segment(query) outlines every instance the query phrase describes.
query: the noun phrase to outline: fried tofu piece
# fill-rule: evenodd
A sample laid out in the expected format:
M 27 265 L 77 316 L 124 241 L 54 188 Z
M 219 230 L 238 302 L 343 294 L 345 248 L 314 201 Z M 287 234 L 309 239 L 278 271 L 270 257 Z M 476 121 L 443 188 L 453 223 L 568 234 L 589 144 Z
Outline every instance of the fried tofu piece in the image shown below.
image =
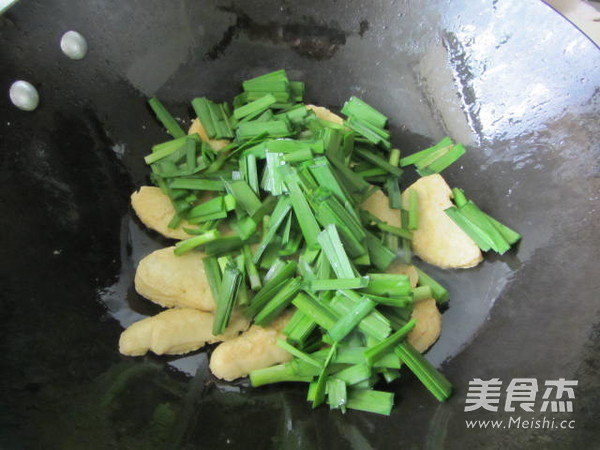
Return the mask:
M 134 323 L 121 333 L 119 344 L 120 353 L 130 356 L 141 356 L 150 351 L 158 355 L 168 354 L 177 355 L 197 350 L 205 345 L 230 339 L 235 338 L 248 327 L 249 323 L 240 313 L 234 311 L 227 328 L 223 334 L 216 336 L 212 334 L 214 314 L 193 309 L 183 308 L 168 310 Z
M 416 319 L 416 324 L 407 337 L 408 342 L 414 346 L 421 353 L 425 352 L 429 347 L 435 343 L 441 334 L 442 322 L 441 314 L 438 309 L 435 299 L 427 299 L 416 302 L 411 317 Z
M 196 133 L 199 135 L 201 140 L 209 144 L 209 145 L 214 151 L 218 151 L 227 146 L 231 142 L 227 140 L 209 139 L 209 138 L 202 124 L 198 118 L 197 118 L 192 121 L 190 128 L 188 130 L 188 135 Z
M 271 324 L 263 328 L 257 325 L 252 325 L 248 331 L 233 339 L 222 343 L 213 351 L 210 362 L 210 369 L 216 377 L 229 381 L 246 376 L 254 370 L 268 367 L 289 361 L 293 358 L 291 354 L 277 346 L 277 339 L 287 339 L 282 331 L 292 315 L 288 312 L 283 314 Z
M 168 225 L 175 214 L 175 210 L 168 196 L 163 193 L 158 187 L 150 186 L 143 186 L 131 195 L 131 203 L 136 214 L 147 227 L 158 232 L 168 238 L 183 240 L 193 236 L 184 231 L 184 228 L 193 228 L 195 227 L 184 220 L 175 228 L 169 228 Z
M 459 227 L 447 215 L 444 210 L 452 206 L 452 191 L 440 174 L 435 174 L 421 178 L 405 190 L 402 195 L 404 204 L 408 204 L 408 192 L 413 190 L 417 193 L 418 201 L 418 229 L 413 232 L 412 247 L 415 254 L 428 263 L 444 268 L 468 268 L 476 266 L 483 259 L 481 251 L 475 242 Z
M 305 106 L 307 109 L 312 110 L 319 119 L 326 120 L 343 126 L 343 118 L 336 114 L 331 111 L 327 108 L 310 104 Z
M 365 200 L 361 203 L 361 208 L 367 211 L 386 223 L 391 226 L 397 227 L 401 227 L 401 215 L 400 210 L 390 208 L 389 203 L 389 199 L 381 190 L 377 190 Z
M 176 256 L 173 251 L 175 247 L 168 247 L 153 252 L 142 259 L 137 268 L 134 281 L 136 290 L 139 294 L 155 303 L 168 308 L 175 307 L 192 308 L 205 311 L 215 311 L 216 307 L 205 272 L 202 259 L 205 255 L 197 251 L 192 251 L 180 256 Z

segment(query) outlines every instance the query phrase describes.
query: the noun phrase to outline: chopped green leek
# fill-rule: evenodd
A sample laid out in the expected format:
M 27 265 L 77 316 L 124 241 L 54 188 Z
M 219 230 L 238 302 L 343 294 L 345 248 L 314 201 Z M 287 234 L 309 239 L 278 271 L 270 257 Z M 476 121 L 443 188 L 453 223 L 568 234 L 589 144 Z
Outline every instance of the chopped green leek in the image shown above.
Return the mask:
M 410 240 L 412 239 L 412 231 L 389 225 L 383 222 L 379 222 L 375 225 L 381 230 L 399 237 Z
M 188 219 L 192 218 L 204 216 L 221 212 L 227 212 L 224 196 L 218 196 L 192 208 L 190 210 L 188 213 Z
M 261 208 L 262 204 L 258 197 L 247 182 L 243 180 L 234 180 L 230 181 L 222 180 L 222 182 L 229 194 L 235 198 L 237 204 L 251 216 L 253 215 Z
M 228 108 L 226 109 L 224 104 L 217 104 L 203 97 L 201 98 L 196 98 L 192 100 L 192 106 L 199 120 L 210 139 L 226 139 L 234 137 L 229 118 Z
M 186 134 L 181 127 L 163 105 L 156 97 L 152 97 L 148 102 L 151 108 L 154 112 L 159 121 L 161 122 L 171 136 L 175 138 L 180 138 L 185 136 Z
M 462 156 L 467 152 L 462 144 L 459 144 L 454 146 L 447 152 L 441 155 L 433 161 L 427 165 L 423 167 L 418 167 L 418 171 L 422 176 L 429 175 L 435 173 L 439 173 L 448 167 L 455 162 Z
M 402 206 L 402 201 L 400 188 L 399 183 L 399 179 L 393 176 L 389 176 L 386 180 L 385 186 L 389 200 L 389 208 L 401 210 Z
M 296 171 L 287 166 L 281 166 L 279 170 L 281 171 L 288 189 L 290 200 L 300 227 L 309 248 L 313 249 L 317 247 L 320 229 L 312 211 L 306 198 L 300 187 L 300 181 Z M 353 278 L 353 274 L 349 278 Z
M 358 156 L 374 165 L 395 176 L 398 177 L 402 175 L 402 170 L 396 166 L 392 165 L 387 161 L 373 152 L 361 148 L 359 148 L 354 151 Z
M 453 188 L 452 190 L 453 198 L 454 202 L 458 208 L 462 207 L 463 206 L 467 203 L 467 199 L 465 195 L 463 190 L 459 188 Z
M 400 162 L 401 168 L 409 165 L 415 164 L 440 149 L 453 145 L 451 138 L 445 137 L 439 142 L 435 145 L 429 148 L 420 151 L 403 158 L 401 158 Z
M 150 154 L 144 157 L 146 164 L 153 164 L 160 160 L 169 156 L 176 152 L 184 146 L 188 139 L 187 137 L 174 140 L 171 145 L 165 146 L 160 149 L 155 150 Z
M 418 199 L 418 195 L 415 189 L 410 189 L 408 192 L 409 195 L 408 222 L 407 226 L 409 230 L 415 230 L 418 228 L 419 218 Z
M 274 92 L 284 92 L 289 90 L 289 82 L 285 70 L 278 70 L 244 81 L 242 85 L 245 92 L 251 91 Z
M 334 359 L 332 362 L 336 364 L 344 364 L 355 365 L 364 363 L 364 353 L 368 347 L 356 346 L 349 342 L 349 336 L 344 341 L 343 345 L 338 346 L 338 350 Z M 399 369 L 401 366 L 399 358 L 394 353 L 388 353 L 374 363 L 374 368 L 380 368 Z M 325 349 L 316 352 L 311 355 L 314 358 L 318 360 L 324 360 L 328 351 Z
M 354 96 L 352 96 L 344 105 L 341 112 L 349 117 L 353 116 L 361 119 L 377 127 L 382 128 L 387 124 L 387 117 L 386 117 L 374 108 L 362 100 Z
M 334 378 L 329 378 L 326 383 L 327 401 L 331 409 L 341 409 L 344 413 L 346 409 L 347 397 L 346 383 L 341 380 Z
M 225 267 L 223 274 L 219 298 L 215 299 L 216 303 L 216 310 L 213 322 L 212 334 L 216 336 L 222 334 L 228 325 L 234 305 L 235 305 L 239 288 L 241 283 L 241 273 L 233 262 L 229 261 Z
M 388 136 L 382 136 L 379 129 L 374 129 L 374 127 L 367 122 L 361 120 L 354 117 L 350 117 L 349 120 L 345 121 L 344 124 L 359 134 L 363 136 L 370 142 L 373 144 L 382 144 L 386 148 L 390 148 L 391 144 L 385 139 L 390 137 Z
M 265 110 L 277 101 L 275 97 L 271 94 L 267 94 L 263 97 L 258 99 L 238 108 L 234 109 L 233 114 L 236 119 L 241 119 L 251 114 L 255 113 L 259 113 Z
M 219 237 L 209 242 L 204 245 L 204 251 L 207 255 L 212 256 L 218 256 L 227 254 L 239 249 L 243 247 L 246 243 L 250 243 L 249 241 L 245 241 L 237 236 L 227 236 L 223 237 Z
M 292 130 L 288 124 L 281 120 L 271 121 L 260 122 L 254 121 L 242 123 L 238 125 L 236 137 L 240 140 L 247 140 L 258 136 L 264 133 L 271 137 L 284 137 L 292 135 Z
M 293 298 L 298 292 L 302 283 L 301 278 L 292 278 L 292 279 L 280 286 L 278 291 L 260 311 L 254 318 L 254 322 L 262 327 L 267 325 L 273 321 L 279 314 L 282 311 L 291 303 Z
M 313 408 L 317 407 L 324 401 L 326 385 L 327 377 L 327 370 L 332 360 L 335 356 L 337 348 L 337 343 L 334 343 L 330 348 L 327 358 L 326 358 L 320 373 L 316 382 L 314 394 L 313 404 Z
M 203 260 L 203 266 L 204 270 L 211 292 L 215 305 L 219 301 L 220 295 L 220 291 L 222 282 L 221 271 L 216 257 L 204 257 Z
M 175 246 L 174 253 L 179 256 L 186 253 L 191 250 L 199 246 L 204 245 L 219 238 L 220 234 L 218 230 L 214 229 L 202 234 L 197 236 L 195 236 L 179 242 Z
M 505 253 L 511 246 L 518 241 L 521 237 L 518 233 L 502 224 L 487 214 L 482 211 L 471 201 L 467 200 L 462 190 L 456 188 L 452 190 L 455 197 L 456 208 L 452 207 L 446 210 L 446 214 L 473 239 L 482 250 L 486 251 L 491 249 L 501 254 Z
M 338 278 L 355 278 L 355 271 L 345 251 L 336 228 L 334 224 L 331 224 L 326 226 L 324 230 L 318 235 L 318 241 L 331 266 Z
M 259 187 L 258 176 L 257 161 L 256 156 L 251 154 L 247 154 L 245 158 L 246 164 L 246 175 L 245 179 L 255 193 L 259 195 Z
M 517 242 L 521 239 L 521 235 L 515 231 L 504 225 L 485 213 L 483 213 L 487 218 L 494 226 L 506 241 L 511 245 L 515 244 Z
M 297 309 L 296 311 L 286 326 L 283 331 L 291 343 L 302 346 L 316 327 L 317 323 L 310 317 L 301 311 Z
M 289 363 L 285 364 L 282 364 L 252 371 L 249 376 L 252 387 L 257 387 L 268 384 L 283 382 L 308 382 L 312 381 L 313 377 L 312 375 L 298 375 L 294 369 L 294 366 Z
M 383 341 L 372 347 L 366 350 L 364 354 L 365 360 L 370 368 L 376 362 L 388 353 L 393 351 L 395 346 L 403 340 L 414 327 L 416 323 L 415 319 L 411 319 L 409 322 Z
M 336 196 L 339 201 L 343 203 L 349 200 L 348 195 L 344 188 L 338 180 L 335 173 L 326 158 L 320 157 L 314 160 L 310 167 L 310 171 L 316 181 L 321 187 L 326 189 Z
M 440 284 L 418 267 L 415 268 L 418 274 L 418 286 L 427 286 L 431 288 L 433 298 L 439 303 L 443 303 L 447 302 L 449 295 L 447 290 Z
M 413 288 L 413 301 L 418 301 L 426 299 L 433 298 L 433 291 L 431 287 L 432 286 L 418 286 L 420 287 Z
M 391 328 L 389 320 L 376 310 L 372 310 L 367 316 L 362 319 L 358 325 L 359 331 L 365 335 L 378 341 L 385 339 L 391 333 Z M 331 302 L 331 308 L 339 317 L 343 317 L 352 313 L 353 309 L 358 303 L 362 301 L 361 297 L 353 291 L 344 290 L 342 295 L 337 295 Z M 328 332 L 335 324 L 329 327 L 324 327 Z M 356 295 L 358 299 L 354 299 Z
M 363 363 L 358 363 L 342 370 L 334 374 L 333 373 L 333 377 L 340 380 L 345 382 L 349 386 L 355 385 L 361 382 L 370 378 L 371 374 L 371 368 L 367 364 Z
M 445 210 L 445 212 L 477 245 L 482 251 L 489 251 L 494 245 L 492 238 L 483 230 L 473 223 L 466 217 L 462 214 L 460 210 L 454 207 L 451 207 Z
M 323 364 L 309 355 L 298 349 L 294 347 L 281 339 L 277 340 L 277 345 L 281 348 L 285 350 L 289 353 L 303 361 L 316 367 L 320 370 L 322 368 Z
M 321 280 L 317 279 L 307 282 L 307 286 L 309 290 L 316 291 L 328 290 L 349 289 L 358 289 L 366 287 L 368 285 L 369 281 L 368 277 L 356 277 L 358 278 L 342 279 L 331 279 Z
M 250 284 L 251 289 L 254 291 L 260 290 L 262 286 L 260 275 L 256 266 L 254 262 L 251 249 L 249 245 L 243 245 L 243 251 L 245 267 L 248 277 Z
M 452 386 L 450 382 L 426 360 L 424 356 L 419 353 L 411 344 L 405 342 L 400 344 L 395 350 L 396 355 L 401 359 L 433 395 L 440 401 L 444 401 L 448 399 L 452 392 Z
M 298 309 L 313 320 L 320 326 L 326 329 L 332 328 L 336 323 L 338 319 L 337 315 L 326 303 L 322 303 L 314 297 L 305 293 L 301 293 L 296 296 L 292 302 Z
M 503 254 L 510 249 L 510 245 L 492 223 L 489 221 L 487 216 L 472 202 L 468 201 L 460 210 L 461 215 L 467 219 L 472 224 L 483 232 L 489 239 L 492 243 L 491 248 L 499 254 Z
M 280 289 L 282 284 L 294 274 L 298 264 L 294 261 L 289 261 L 274 277 L 264 284 L 263 288 L 259 291 L 257 293 L 252 300 L 250 306 L 243 312 L 247 317 L 251 318 L 257 315 L 270 301 L 278 292 Z
M 415 302 L 415 297 L 410 295 L 402 296 L 395 296 L 391 297 L 387 296 L 380 296 L 372 294 L 365 294 L 365 296 L 379 304 L 399 308 L 405 308 L 410 306 Z M 419 291 L 419 295 L 423 292 Z
M 389 267 L 396 257 L 396 253 L 384 245 L 374 234 L 367 232 L 366 235 L 366 243 L 371 261 L 377 269 L 384 271 Z
M 403 296 L 410 295 L 411 293 L 410 281 L 408 276 L 403 274 L 368 274 L 369 280 L 369 285 L 363 290 L 367 293 L 382 296 Z
M 349 391 L 346 404 L 347 408 L 359 410 L 389 416 L 393 406 L 394 398 L 394 394 L 386 392 L 366 389 L 357 389 Z
M 283 161 L 288 162 L 294 163 L 295 162 L 300 162 L 312 160 L 314 156 L 312 150 L 309 148 L 305 148 L 303 149 L 299 149 L 289 153 L 283 155 Z
M 170 187 L 173 189 L 181 189 L 196 190 L 203 191 L 201 190 L 214 191 L 224 191 L 225 187 L 222 181 L 209 179 L 193 178 L 175 178 L 171 183 Z
M 292 207 L 288 197 L 280 197 L 271 217 L 264 237 L 254 255 L 253 261 L 257 264 L 264 252 L 277 232 L 279 227 L 287 216 Z
M 339 342 L 351 332 L 374 308 L 376 304 L 375 302 L 367 298 L 363 298 L 360 303 L 357 304 L 351 309 L 349 313 L 340 319 L 333 327 L 328 330 L 329 335 L 334 341 Z
M 400 164 L 400 160 L 401 152 L 399 149 L 393 148 L 390 152 L 388 160 L 389 164 L 397 168 Z

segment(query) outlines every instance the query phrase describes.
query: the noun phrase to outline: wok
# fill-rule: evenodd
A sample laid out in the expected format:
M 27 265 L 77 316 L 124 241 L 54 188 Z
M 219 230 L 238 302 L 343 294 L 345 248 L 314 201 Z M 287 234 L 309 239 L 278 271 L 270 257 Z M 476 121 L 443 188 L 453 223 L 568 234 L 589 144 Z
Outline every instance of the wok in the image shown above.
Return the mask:
M 600 127 L 599 120 L 600 54 L 592 42 L 545 4 L 537 1 L 300 1 L 121 1 L 23 0 L 1 17 L 0 176 L 1 395 L 0 446 L 7 449 L 124 448 L 374 448 L 579 448 L 600 443 L 599 325 L 600 257 L 599 207 Z M 444 332 L 427 357 L 441 368 L 456 388 L 449 402 L 440 405 L 409 373 L 393 384 L 397 404 L 390 418 L 354 412 L 311 410 L 303 387 L 284 385 L 252 389 L 241 383 L 222 383 L 209 375 L 206 351 L 181 359 L 147 357 L 133 360 L 118 355 L 117 342 L 122 326 L 157 310 L 133 292 L 132 277 L 139 258 L 168 243 L 142 227 L 129 210 L 129 193 L 149 180 L 142 157 L 150 146 L 167 138 L 145 103 L 147 96 L 157 95 L 180 119 L 190 118 L 189 99 L 203 95 L 220 101 L 233 97 L 243 79 L 280 68 L 307 83 L 307 101 L 337 109 L 350 95 L 358 95 L 389 116 L 395 146 L 410 154 L 447 134 L 468 145 L 468 154 L 445 173 L 450 185 L 462 187 L 484 209 L 523 234 L 521 246 L 502 257 L 488 257 L 476 270 L 432 271 L 450 289 L 451 303 L 444 315 Z M 541 418 L 545 413 L 510 412 L 464 411 L 469 380 L 499 378 L 506 385 L 515 378 L 578 380 L 572 412 L 551 415 L 576 421 L 574 429 L 467 429 L 465 419 Z M 35 112 L 19 111 L 8 102 L 8 87 L 18 78 L 32 82 L 40 92 L 41 104 Z M 88 39 L 89 53 L 81 62 L 67 59 L 59 49 L 60 35 L 73 28 Z

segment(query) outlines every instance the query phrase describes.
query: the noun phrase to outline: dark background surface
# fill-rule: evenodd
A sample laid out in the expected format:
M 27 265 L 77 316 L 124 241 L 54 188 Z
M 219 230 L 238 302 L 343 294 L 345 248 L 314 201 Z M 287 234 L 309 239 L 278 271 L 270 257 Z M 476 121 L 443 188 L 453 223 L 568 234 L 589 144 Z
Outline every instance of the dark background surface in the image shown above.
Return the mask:
M 418 2 L 318 1 L 293 2 L 107 1 L 22 1 L 0 19 L 0 183 L 0 295 L 2 310 L 0 317 L 0 447 L 5 448 L 375 448 L 581 448 L 600 444 L 599 367 L 600 321 L 598 299 L 600 126 L 598 122 L 600 70 L 598 49 L 552 9 L 536 1 Z M 142 155 L 166 137 L 145 105 L 146 96 L 157 94 L 187 124 L 190 98 L 204 94 L 219 101 L 233 97 L 243 79 L 278 68 L 286 68 L 291 77 L 307 82 L 307 101 L 337 108 L 351 95 L 360 96 L 390 117 L 395 144 L 408 154 L 447 134 L 469 146 L 468 155 L 444 174 L 451 185 L 461 186 L 481 207 L 524 234 L 519 249 L 501 258 L 488 258 L 477 270 L 436 272 L 448 285 L 453 299 L 444 317 L 444 334 L 428 355 L 456 386 L 455 394 L 447 404 L 439 404 L 408 374 L 391 387 L 398 395 L 391 418 L 351 412 L 344 416 L 321 408 L 313 412 L 304 400 L 304 388 L 277 386 L 254 390 L 218 382 L 208 374 L 204 352 L 192 359 L 200 366 L 192 380 L 157 357 L 130 359 L 119 356 L 116 346 L 122 325 L 152 310 L 132 292 L 130 280 L 138 257 L 166 242 L 140 228 L 129 212 L 128 197 L 134 188 L 148 181 Z M 463 413 L 468 381 L 475 378 L 510 380 L 519 377 L 579 379 L 573 413 L 556 417 L 576 420 L 575 430 L 466 430 L 464 419 L 507 419 L 509 413 Z M 8 101 L 8 88 L 16 78 L 30 81 L 40 90 L 41 106 L 33 113 L 18 111 Z M 83 61 L 70 61 L 59 50 L 60 35 L 72 28 L 84 34 L 91 50 Z M 537 411 L 522 418 L 544 416 Z

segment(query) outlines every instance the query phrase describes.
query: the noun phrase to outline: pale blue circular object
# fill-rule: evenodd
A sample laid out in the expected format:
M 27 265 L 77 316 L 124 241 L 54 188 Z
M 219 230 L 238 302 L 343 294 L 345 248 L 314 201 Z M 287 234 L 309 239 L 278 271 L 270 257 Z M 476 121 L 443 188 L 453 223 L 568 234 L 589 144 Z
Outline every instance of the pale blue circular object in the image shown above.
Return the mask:
M 25 111 L 32 111 L 36 109 L 39 104 L 39 95 L 37 89 L 29 82 L 22 80 L 18 80 L 13 83 L 10 88 L 9 95 L 12 103 L 18 108 Z
M 69 31 L 64 33 L 61 39 L 60 44 L 61 49 L 64 54 L 68 57 L 74 60 L 78 60 L 82 59 L 86 56 L 88 48 L 87 42 L 83 35 L 75 31 Z

